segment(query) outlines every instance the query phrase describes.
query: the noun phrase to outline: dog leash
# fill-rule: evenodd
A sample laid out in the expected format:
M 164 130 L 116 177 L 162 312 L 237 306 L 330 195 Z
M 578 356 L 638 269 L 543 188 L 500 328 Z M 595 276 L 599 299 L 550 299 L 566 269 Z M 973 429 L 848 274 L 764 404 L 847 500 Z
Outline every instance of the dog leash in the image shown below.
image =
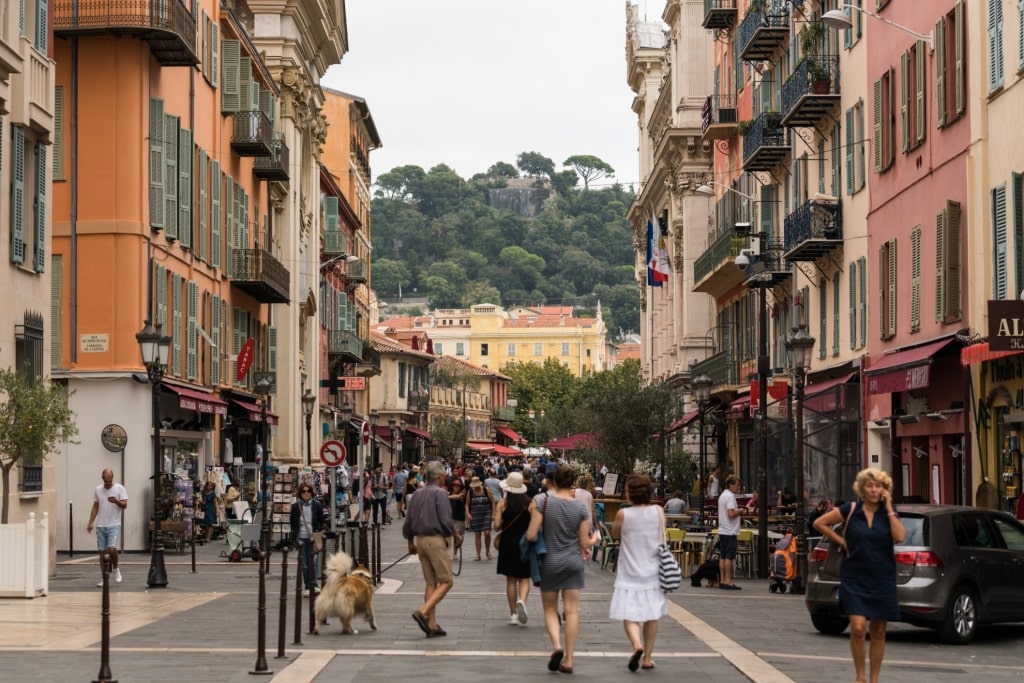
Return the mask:
M 403 561 L 407 558 L 413 553 L 407 553 L 402 556 L 380 571 L 381 575 L 382 574 L 392 568 L 399 563 Z

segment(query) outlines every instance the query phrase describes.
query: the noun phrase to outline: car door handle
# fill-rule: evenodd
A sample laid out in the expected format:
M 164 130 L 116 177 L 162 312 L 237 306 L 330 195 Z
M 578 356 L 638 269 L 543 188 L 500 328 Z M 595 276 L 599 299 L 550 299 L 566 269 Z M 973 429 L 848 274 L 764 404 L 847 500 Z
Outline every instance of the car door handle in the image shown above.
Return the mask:
M 972 562 L 976 564 L 982 564 L 983 562 L 982 558 L 975 556 L 971 555 L 968 559 Z

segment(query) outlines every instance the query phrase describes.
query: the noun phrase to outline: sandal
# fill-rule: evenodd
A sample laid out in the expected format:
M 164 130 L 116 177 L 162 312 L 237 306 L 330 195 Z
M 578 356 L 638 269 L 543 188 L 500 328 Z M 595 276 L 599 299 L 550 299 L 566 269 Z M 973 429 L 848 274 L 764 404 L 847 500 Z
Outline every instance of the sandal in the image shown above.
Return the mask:
M 639 667 L 640 661 L 644 653 L 644 649 L 636 649 L 630 658 L 627 666 L 628 666 L 629 671 L 633 672 L 637 671 Z
M 560 664 L 557 669 L 558 672 L 566 674 L 574 674 L 573 667 L 569 666 L 562 665 Z
M 412 617 L 427 637 L 431 637 L 432 630 L 429 626 L 427 619 L 424 615 L 417 611 L 412 613 Z
M 492 555 L 487 553 L 486 558 L 489 561 L 493 559 Z
M 641 668 L 645 670 L 651 670 L 655 668 L 655 664 L 652 660 L 649 664 L 643 664 L 642 663 Z
M 552 652 L 547 667 L 549 671 L 554 672 L 558 671 L 564 656 L 564 651 L 560 649 Z

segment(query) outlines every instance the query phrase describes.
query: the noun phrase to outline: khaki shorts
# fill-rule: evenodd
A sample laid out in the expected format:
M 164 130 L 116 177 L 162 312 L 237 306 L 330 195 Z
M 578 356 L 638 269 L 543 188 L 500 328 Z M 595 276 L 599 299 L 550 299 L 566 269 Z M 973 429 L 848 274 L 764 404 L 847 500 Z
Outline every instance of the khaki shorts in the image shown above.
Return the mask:
M 439 535 L 427 536 L 416 536 L 417 552 L 421 565 L 423 575 L 427 586 L 435 586 L 441 583 L 453 582 L 453 578 L 451 562 L 451 556 L 444 537 Z

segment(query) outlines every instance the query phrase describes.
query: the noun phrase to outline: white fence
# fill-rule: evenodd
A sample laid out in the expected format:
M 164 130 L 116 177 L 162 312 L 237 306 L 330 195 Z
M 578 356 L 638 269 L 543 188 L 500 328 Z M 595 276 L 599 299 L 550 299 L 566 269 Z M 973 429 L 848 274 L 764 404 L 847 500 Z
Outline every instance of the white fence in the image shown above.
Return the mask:
M 25 523 L 0 525 L 0 597 L 17 597 L 32 598 L 46 595 L 48 591 L 48 571 L 49 543 L 48 514 L 44 513 L 41 520 L 36 522 L 35 513 L 31 513 Z

